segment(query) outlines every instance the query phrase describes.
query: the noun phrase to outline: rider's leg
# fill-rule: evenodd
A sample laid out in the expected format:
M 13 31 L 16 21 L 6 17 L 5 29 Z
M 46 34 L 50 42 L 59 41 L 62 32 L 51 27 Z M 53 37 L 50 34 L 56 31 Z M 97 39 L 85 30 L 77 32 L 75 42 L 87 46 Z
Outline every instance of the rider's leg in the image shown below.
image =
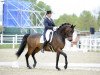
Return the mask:
M 52 32 L 50 32 L 49 36 L 49 40 L 48 42 L 45 37 L 45 40 L 45 41 L 43 45 L 43 50 L 49 42 L 50 42 L 52 34 Z
M 49 42 L 50 41 L 45 40 L 44 44 L 43 45 L 43 51 L 44 49 Z
M 52 36 L 52 32 L 50 32 L 49 36 L 49 40 L 47 42 L 46 37 L 44 33 L 44 39 L 45 41 L 43 45 L 43 49 L 41 50 L 44 54 L 44 49 L 50 41 Z
M 46 31 L 44 31 L 43 36 L 44 41 L 46 41 L 46 36 L 45 38 Z M 44 42 L 42 47 L 41 52 L 44 53 L 44 48 L 45 44 L 44 46 L 45 42 Z

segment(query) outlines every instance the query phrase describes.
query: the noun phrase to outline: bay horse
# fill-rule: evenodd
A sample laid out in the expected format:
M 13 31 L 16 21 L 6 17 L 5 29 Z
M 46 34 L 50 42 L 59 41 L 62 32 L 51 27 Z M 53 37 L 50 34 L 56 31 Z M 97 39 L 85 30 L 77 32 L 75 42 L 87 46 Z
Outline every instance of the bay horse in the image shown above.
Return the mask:
M 73 41 L 72 40 L 74 29 L 75 26 L 70 24 L 71 23 L 66 23 L 62 24 L 59 28 L 56 29 L 58 30 L 54 31 L 53 37 L 51 43 L 50 43 L 52 47 L 57 54 L 56 55 L 56 69 L 61 70 L 58 66 L 58 63 L 60 54 L 64 56 L 65 58 L 65 64 L 64 68 L 66 69 L 68 64 L 66 52 L 65 54 L 62 50 L 63 49 L 65 45 L 65 41 L 66 37 L 69 41 Z M 17 50 L 16 54 L 18 58 L 22 53 L 23 52 L 26 45 L 27 43 L 28 47 L 28 50 L 25 56 L 26 58 L 27 67 L 30 69 L 31 69 L 31 66 L 29 64 L 28 59 L 31 54 L 34 61 L 33 67 L 36 67 L 37 62 L 35 58 L 35 54 L 39 52 L 43 47 L 42 48 L 43 44 L 41 43 L 40 42 L 40 38 L 42 34 L 27 34 L 25 35 L 24 36 L 22 40 L 21 44 L 18 51 Z M 46 51 L 51 51 L 49 44 L 47 44 L 47 46 L 43 49 Z

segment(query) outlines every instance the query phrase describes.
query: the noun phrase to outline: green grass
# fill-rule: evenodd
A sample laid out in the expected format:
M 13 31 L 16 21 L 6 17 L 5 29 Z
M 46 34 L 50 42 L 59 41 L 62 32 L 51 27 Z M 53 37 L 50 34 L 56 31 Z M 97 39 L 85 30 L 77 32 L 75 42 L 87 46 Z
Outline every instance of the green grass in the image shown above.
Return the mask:
M 100 50 L 88 50 L 88 52 L 100 52 Z
M 96 50 L 96 52 L 100 52 L 100 50 Z
M 0 45 L 0 49 L 9 49 L 13 48 L 13 45 L 11 44 L 2 44 L 4 45 Z M 19 45 L 15 45 L 15 48 L 19 48 Z

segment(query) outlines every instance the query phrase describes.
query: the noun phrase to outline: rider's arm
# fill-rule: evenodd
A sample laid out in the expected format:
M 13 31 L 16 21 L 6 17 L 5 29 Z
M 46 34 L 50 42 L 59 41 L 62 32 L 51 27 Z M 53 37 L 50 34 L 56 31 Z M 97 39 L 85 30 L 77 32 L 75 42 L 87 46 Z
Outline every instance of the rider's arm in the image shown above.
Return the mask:
M 51 19 L 52 21 L 52 25 L 54 28 L 55 25 L 54 21 Z
M 44 21 L 45 28 L 49 29 L 53 29 L 53 26 L 49 26 L 49 25 L 46 19 Z

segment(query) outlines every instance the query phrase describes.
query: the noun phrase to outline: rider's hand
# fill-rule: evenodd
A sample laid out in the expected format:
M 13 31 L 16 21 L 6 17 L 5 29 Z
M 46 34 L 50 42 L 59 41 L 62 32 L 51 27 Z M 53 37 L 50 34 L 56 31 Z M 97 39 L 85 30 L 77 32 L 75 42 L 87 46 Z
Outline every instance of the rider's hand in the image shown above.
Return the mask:
M 53 30 L 56 31 L 57 27 L 53 27 Z

